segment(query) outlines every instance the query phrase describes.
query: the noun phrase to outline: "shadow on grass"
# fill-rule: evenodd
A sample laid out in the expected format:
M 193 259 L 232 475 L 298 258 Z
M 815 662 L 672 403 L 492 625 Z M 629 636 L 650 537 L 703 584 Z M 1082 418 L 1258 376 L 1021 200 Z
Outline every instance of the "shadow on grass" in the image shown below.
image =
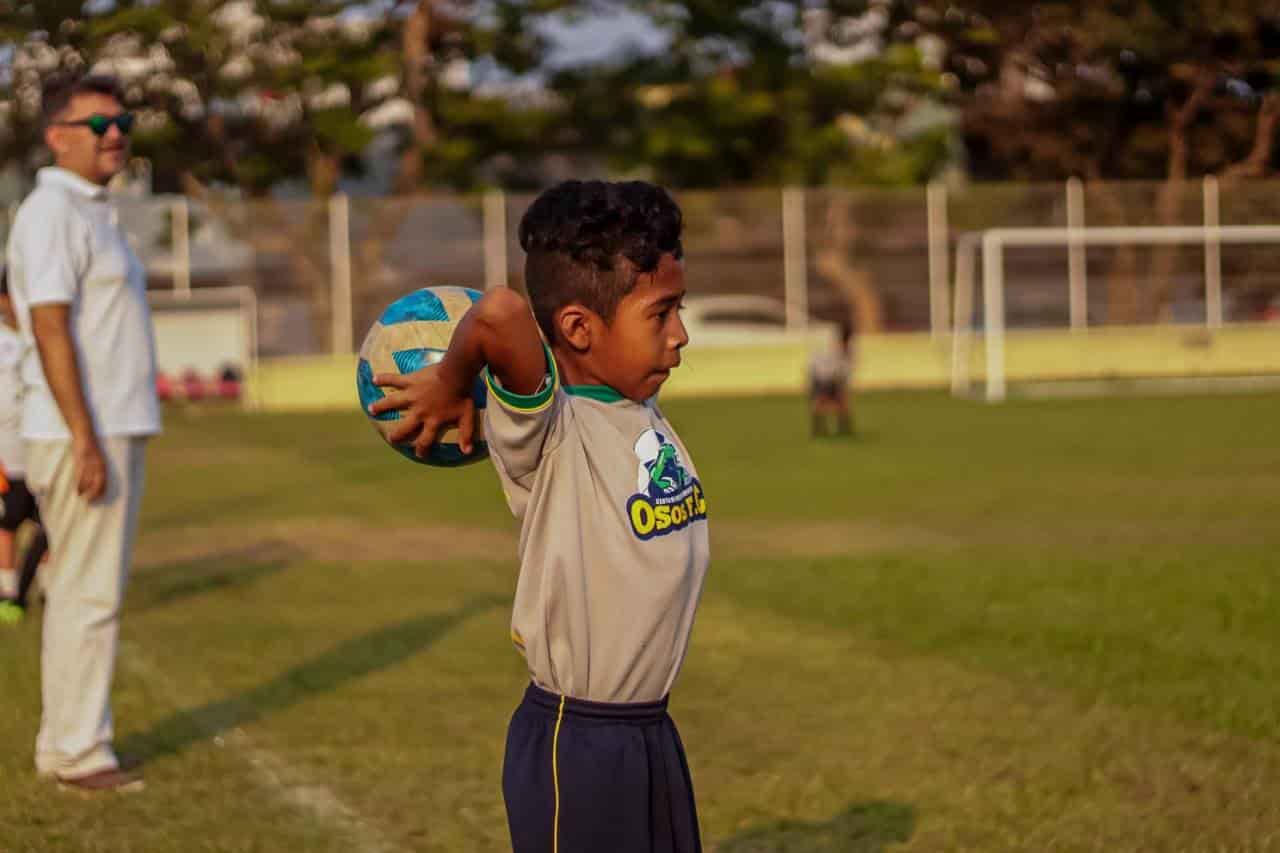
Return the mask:
M 223 521 L 252 518 L 257 514 L 264 514 L 280 502 L 281 495 L 280 491 L 265 491 L 224 494 L 200 500 L 181 501 L 176 505 L 152 511 L 145 511 L 141 521 L 141 530 L 167 530 L 191 525 L 193 519 L 205 518 Z
M 218 552 L 193 559 L 174 562 L 141 570 L 136 573 L 131 584 L 129 611 L 144 611 L 208 593 L 247 585 L 284 569 L 306 556 L 301 550 L 280 542 L 266 542 L 239 549 Z
M 895 802 L 876 801 L 850 804 L 844 811 L 827 821 L 782 820 L 745 831 L 710 847 L 710 853 L 880 853 L 887 850 L 889 845 L 909 840 L 915 828 L 916 814 L 913 806 Z
M 180 753 L 192 746 L 290 707 L 313 696 L 327 693 L 350 681 L 401 663 L 435 642 L 473 615 L 509 602 L 504 597 L 491 596 L 472 599 L 453 611 L 421 615 L 350 639 L 315 658 L 299 665 L 258 686 L 232 697 L 176 713 L 154 725 L 150 730 L 132 734 L 117 744 L 120 752 L 145 761 Z

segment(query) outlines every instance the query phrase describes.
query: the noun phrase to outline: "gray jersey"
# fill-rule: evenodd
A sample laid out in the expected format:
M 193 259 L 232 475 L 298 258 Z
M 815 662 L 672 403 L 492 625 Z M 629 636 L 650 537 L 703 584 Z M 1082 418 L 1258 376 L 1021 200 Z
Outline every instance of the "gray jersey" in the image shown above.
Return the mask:
M 485 413 L 485 435 L 510 508 L 522 525 L 519 545 L 520 567 L 512 619 L 512 640 L 525 656 L 533 682 L 545 689 L 568 697 L 604 702 L 646 702 L 660 699 L 670 691 L 683 662 L 709 561 L 706 497 L 687 451 L 655 403 L 637 404 L 601 386 L 559 387 L 553 368 L 544 389 L 534 396 L 513 395 L 486 374 L 491 395 Z

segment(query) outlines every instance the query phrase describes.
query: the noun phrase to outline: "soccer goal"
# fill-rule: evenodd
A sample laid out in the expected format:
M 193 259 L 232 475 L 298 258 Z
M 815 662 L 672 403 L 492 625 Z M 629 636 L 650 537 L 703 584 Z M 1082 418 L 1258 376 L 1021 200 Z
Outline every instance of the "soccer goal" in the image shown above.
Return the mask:
M 185 291 L 152 291 L 148 292 L 156 337 L 158 370 L 165 378 L 181 385 L 185 376 L 188 383 L 199 381 L 202 393 L 213 394 L 205 389 L 216 388 L 229 371 L 237 377 L 238 399 L 247 408 L 255 408 L 254 380 L 257 364 L 257 302 L 253 290 L 247 286 L 196 288 Z
M 1155 227 L 999 228 L 962 235 L 957 245 L 951 371 L 951 391 L 958 396 L 971 396 L 979 384 L 987 401 L 1004 401 L 1012 384 L 1080 393 L 1103 387 L 1137 387 L 1144 383 L 1241 387 L 1280 384 L 1280 323 L 1224 322 L 1221 246 L 1280 244 L 1280 226 L 1207 226 Z M 1089 327 L 1085 249 L 1097 247 L 1203 246 L 1203 318 L 1194 322 Z M 1067 292 L 1070 321 L 1066 327 L 1006 329 L 1006 254 L 1009 249 L 1065 249 L 1068 255 Z M 980 312 L 975 310 L 979 258 L 982 280 Z M 974 337 L 982 338 L 981 353 L 975 351 Z

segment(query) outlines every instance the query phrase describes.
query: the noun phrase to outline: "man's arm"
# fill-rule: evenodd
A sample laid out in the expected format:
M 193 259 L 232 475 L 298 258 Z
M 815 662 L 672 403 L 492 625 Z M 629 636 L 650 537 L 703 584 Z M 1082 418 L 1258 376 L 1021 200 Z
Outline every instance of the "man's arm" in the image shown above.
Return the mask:
M 398 444 L 417 434 L 414 444 L 419 456 L 426 453 L 438 433 L 450 424 L 458 423 L 459 443 L 465 453 L 471 451 L 476 412 L 470 394 L 475 379 L 486 365 L 504 388 L 518 395 L 536 394 L 546 377 L 548 366 L 537 324 L 525 299 L 514 290 L 500 286 L 489 291 L 468 311 L 456 329 L 444 359 L 438 364 L 409 375 L 383 374 L 373 377 L 376 385 L 399 389 L 371 406 L 372 415 L 400 409 L 402 418 L 389 438 Z
M 70 305 L 63 303 L 33 305 L 30 310 L 32 328 L 46 381 L 71 433 L 78 492 L 88 501 L 98 500 L 105 491 L 107 481 L 105 461 L 97 439 L 83 388 L 82 375 L 70 325 Z

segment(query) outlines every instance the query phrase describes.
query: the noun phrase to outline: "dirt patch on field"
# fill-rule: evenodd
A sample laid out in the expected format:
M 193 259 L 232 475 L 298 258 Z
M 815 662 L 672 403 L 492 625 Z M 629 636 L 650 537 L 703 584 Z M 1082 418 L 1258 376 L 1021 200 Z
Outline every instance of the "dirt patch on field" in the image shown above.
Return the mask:
M 203 561 L 217 554 L 250 553 L 272 559 L 353 562 L 396 560 L 516 560 L 518 531 L 459 525 L 383 526 L 357 523 L 348 519 L 318 518 L 263 522 L 251 526 L 205 525 L 144 532 L 138 551 L 139 568 Z M 955 545 L 956 539 L 922 528 L 857 521 L 845 522 L 823 521 L 769 522 L 721 521 L 712 523 L 713 558 L 816 558 Z
M 758 557 L 817 558 L 909 549 L 949 547 L 957 541 L 941 533 L 918 527 L 857 520 L 850 521 L 716 522 L 712 524 L 713 555 L 734 558 Z
M 290 560 L 312 560 L 332 562 L 355 562 L 397 560 L 454 560 L 459 559 L 516 560 L 517 532 L 459 525 L 377 526 L 354 522 L 348 519 L 302 519 L 298 520 L 264 522 L 247 528 L 243 526 L 194 526 L 143 535 L 138 551 L 138 566 L 143 568 L 202 560 L 228 549 L 274 555 L 287 555 Z

